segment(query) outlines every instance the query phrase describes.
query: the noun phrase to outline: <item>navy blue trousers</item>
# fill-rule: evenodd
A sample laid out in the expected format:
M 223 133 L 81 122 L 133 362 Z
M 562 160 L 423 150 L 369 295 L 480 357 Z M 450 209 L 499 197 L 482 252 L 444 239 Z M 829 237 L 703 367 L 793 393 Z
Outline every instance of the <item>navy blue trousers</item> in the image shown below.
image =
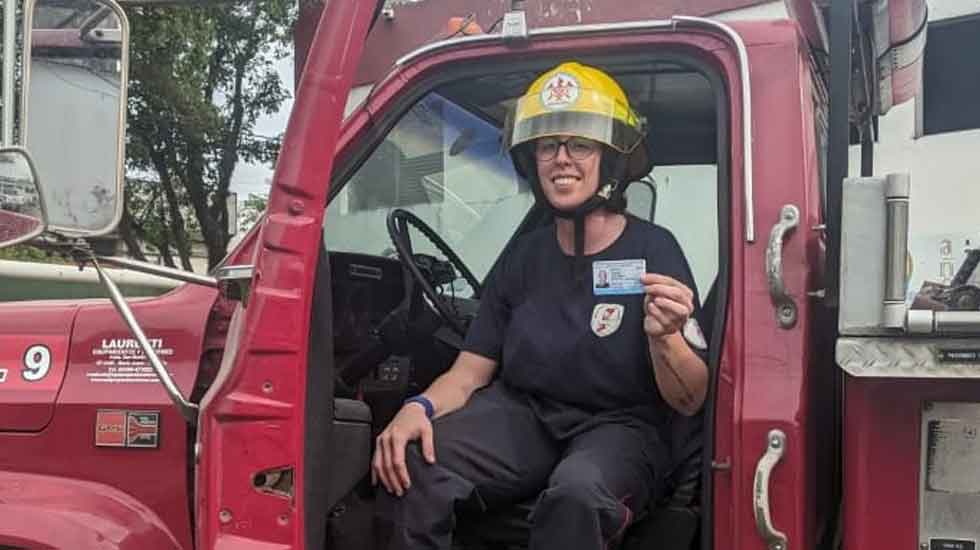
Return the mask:
M 498 381 L 475 393 L 465 407 L 434 422 L 436 464 L 427 464 L 417 443 L 410 444 L 405 455 L 412 486 L 400 498 L 379 487 L 376 501 L 378 518 L 390 528 L 390 540 L 380 547 L 392 550 L 425 549 L 450 550 L 458 511 L 481 512 L 496 510 L 534 498 L 529 549 L 601 550 L 622 535 L 637 513 L 663 490 L 663 475 L 667 462 L 667 451 L 654 426 L 627 415 L 599 415 L 527 396 Z

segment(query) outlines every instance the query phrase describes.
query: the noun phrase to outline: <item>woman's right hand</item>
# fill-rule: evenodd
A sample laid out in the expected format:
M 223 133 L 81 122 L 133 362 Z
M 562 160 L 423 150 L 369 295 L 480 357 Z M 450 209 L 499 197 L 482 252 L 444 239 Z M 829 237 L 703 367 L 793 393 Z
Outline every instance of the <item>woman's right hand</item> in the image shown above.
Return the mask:
M 432 423 L 426 416 L 424 407 L 418 403 L 406 403 L 376 439 L 376 446 L 372 464 L 372 483 L 376 485 L 379 480 L 389 492 L 401 497 L 410 486 L 411 482 L 405 461 L 405 449 L 409 442 L 421 439 L 423 456 L 430 464 L 435 463 L 435 456 Z

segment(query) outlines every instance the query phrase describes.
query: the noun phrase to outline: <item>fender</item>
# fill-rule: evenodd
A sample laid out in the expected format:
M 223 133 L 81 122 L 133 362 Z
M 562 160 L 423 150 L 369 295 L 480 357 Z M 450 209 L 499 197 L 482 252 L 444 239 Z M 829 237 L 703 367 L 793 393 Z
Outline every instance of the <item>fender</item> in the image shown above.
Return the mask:
M 157 515 L 130 495 L 104 484 L 44 475 L 4 472 L 0 472 L 0 548 L 63 549 L 61 548 L 112 550 L 160 550 L 181 548 L 176 538 Z
M 82 306 L 80 302 L 12 302 L 0 304 L 0 432 L 41 432 L 54 417 L 56 400 L 62 388 L 67 369 L 70 339 L 77 314 Z M 40 360 L 31 357 L 38 351 L 42 352 Z

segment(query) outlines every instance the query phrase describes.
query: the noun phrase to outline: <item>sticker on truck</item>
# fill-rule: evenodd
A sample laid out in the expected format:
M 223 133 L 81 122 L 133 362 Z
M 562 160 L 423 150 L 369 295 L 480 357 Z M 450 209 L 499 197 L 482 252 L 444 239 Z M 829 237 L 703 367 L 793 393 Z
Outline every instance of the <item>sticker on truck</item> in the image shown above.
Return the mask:
M 159 448 L 159 434 L 160 420 L 159 411 L 136 411 L 105 409 L 99 409 L 97 413 L 95 425 L 95 446 L 100 447 Z
M 33 345 L 26 350 L 23 360 L 23 364 L 22 377 L 29 382 L 37 382 L 45 378 L 48 374 L 50 370 L 52 362 L 52 357 L 50 349 L 46 346 L 42 345 Z
M 88 380 L 94 383 L 157 383 L 157 379 L 154 371 L 137 340 L 133 338 L 104 338 L 91 350 L 94 358 L 94 368 L 86 373 Z M 163 338 L 148 338 L 151 347 L 164 363 L 174 354 L 173 348 L 167 346 Z

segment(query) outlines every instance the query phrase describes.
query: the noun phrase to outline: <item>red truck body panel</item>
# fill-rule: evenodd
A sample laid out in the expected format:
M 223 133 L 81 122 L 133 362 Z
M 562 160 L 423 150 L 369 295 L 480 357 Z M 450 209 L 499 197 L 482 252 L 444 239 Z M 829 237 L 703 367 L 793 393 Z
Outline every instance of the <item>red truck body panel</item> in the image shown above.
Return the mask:
M 428 0 L 424 2 L 396 2 L 393 6 L 394 20 L 381 19 L 368 37 L 363 57 L 355 77 L 355 86 L 378 82 L 390 69 L 400 56 L 417 48 L 447 37 L 447 23 L 452 16 L 470 18 L 488 32 L 510 7 L 510 0 Z M 529 26 L 536 29 L 570 25 L 589 25 L 660 19 L 667 19 L 674 15 L 701 16 L 762 4 L 766 0 L 663 0 L 656 2 L 624 2 L 620 0 L 565 0 L 558 2 L 551 0 L 526 0 L 525 7 Z M 297 78 L 308 53 L 313 32 L 323 6 L 317 2 L 301 2 L 301 11 L 294 36 Z
M 52 399 L 50 420 L 34 433 L 0 432 L 0 546 L 67 548 L 89 547 L 163 549 L 191 547 L 187 464 L 190 456 L 187 426 L 142 357 L 121 317 L 107 300 L 0 305 L 0 333 L 7 335 L 29 331 L 45 342 L 66 341 L 52 348 L 53 361 L 67 363 L 56 405 Z M 163 296 L 129 302 L 135 316 L 159 352 L 181 390 L 188 396 L 199 370 L 208 316 L 216 297 L 216 290 L 187 284 Z M 96 446 L 100 429 L 108 424 L 99 420 L 99 411 L 158 412 L 156 447 L 137 447 L 142 424 L 126 425 L 119 438 L 123 446 Z M 4 408 L 8 406 L 8 389 L 0 385 Z M 53 380 L 57 374 L 54 370 L 47 376 Z
M 0 472 L 0 487 L 5 499 L 0 508 L 0 543 L 5 548 L 25 548 L 38 549 L 99 548 L 126 550 L 167 549 L 188 548 L 186 531 L 179 538 L 157 510 L 148 503 L 109 484 L 70 478 L 60 474 L 52 475 Z
M 916 548 L 919 544 L 919 490 L 921 475 L 921 432 L 923 408 L 927 401 L 976 402 L 980 391 L 980 380 L 933 380 L 857 378 L 846 376 L 845 383 L 843 507 L 844 535 L 844 548 Z
M 752 143 L 754 175 L 754 207 L 757 241 L 748 245 L 739 223 L 732 223 L 732 289 L 726 327 L 726 344 L 718 379 L 720 386 L 715 461 L 726 462 L 731 456 L 732 470 L 716 473 L 716 499 L 729 484 L 733 516 L 727 520 L 724 500 L 718 499 L 715 506 L 715 548 L 764 549 L 765 545 L 757 530 L 753 510 L 755 468 L 765 452 L 770 429 L 783 430 L 787 441 L 782 461 L 774 469 L 770 484 L 770 507 L 773 523 L 798 548 L 815 548 L 818 526 L 830 512 L 820 495 L 832 479 L 815 480 L 820 455 L 833 452 L 832 445 L 819 446 L 811 435 L 828 429 L 833 417 L 815 396 L 832 378 L 835 367 L 830 354 L 823 356 L 813 349 L 814 337 L 827 328 L 815 325 L 813 306 L 806 293 L 820 286 L 813 269 L 820 261 L 819 234 L 811 230 L 821 219 L 813 113 L 813 88 L 807 51 L 795 24 L 785 21 L 735 26 L 747 44 L 752 86 Z M 783 283 L 798 307 L 798 321 L 791 330 L 779 327 L 767 280 L 766 249 L 770 229 L 779 219 L 783 205 L 796 205 L 801 216 L 798 228 L 785 239 L 782 251 Z M 733 201 L 737 201 L 741 192 L 737 180 L 733 181 Z M 732 521 L 731 530 L 725 533 L 720 526 Z M 722 403 L 732 408 L 725 412 Z
M 25 309 L 21 304 L 0 304 L 0 432 L 37 432 L 47 426 L 54 414 L 57 395 L 61 389 L 67 369 L 69 344 L 74 320 L 80 306 L 76 303 L 48 303 Z M 32 372 L 28 367 L 32 360 L 28 353 L 36 353 L 38 345 L 47 350 L 48 368 L 39 379 L 33 379 Z

